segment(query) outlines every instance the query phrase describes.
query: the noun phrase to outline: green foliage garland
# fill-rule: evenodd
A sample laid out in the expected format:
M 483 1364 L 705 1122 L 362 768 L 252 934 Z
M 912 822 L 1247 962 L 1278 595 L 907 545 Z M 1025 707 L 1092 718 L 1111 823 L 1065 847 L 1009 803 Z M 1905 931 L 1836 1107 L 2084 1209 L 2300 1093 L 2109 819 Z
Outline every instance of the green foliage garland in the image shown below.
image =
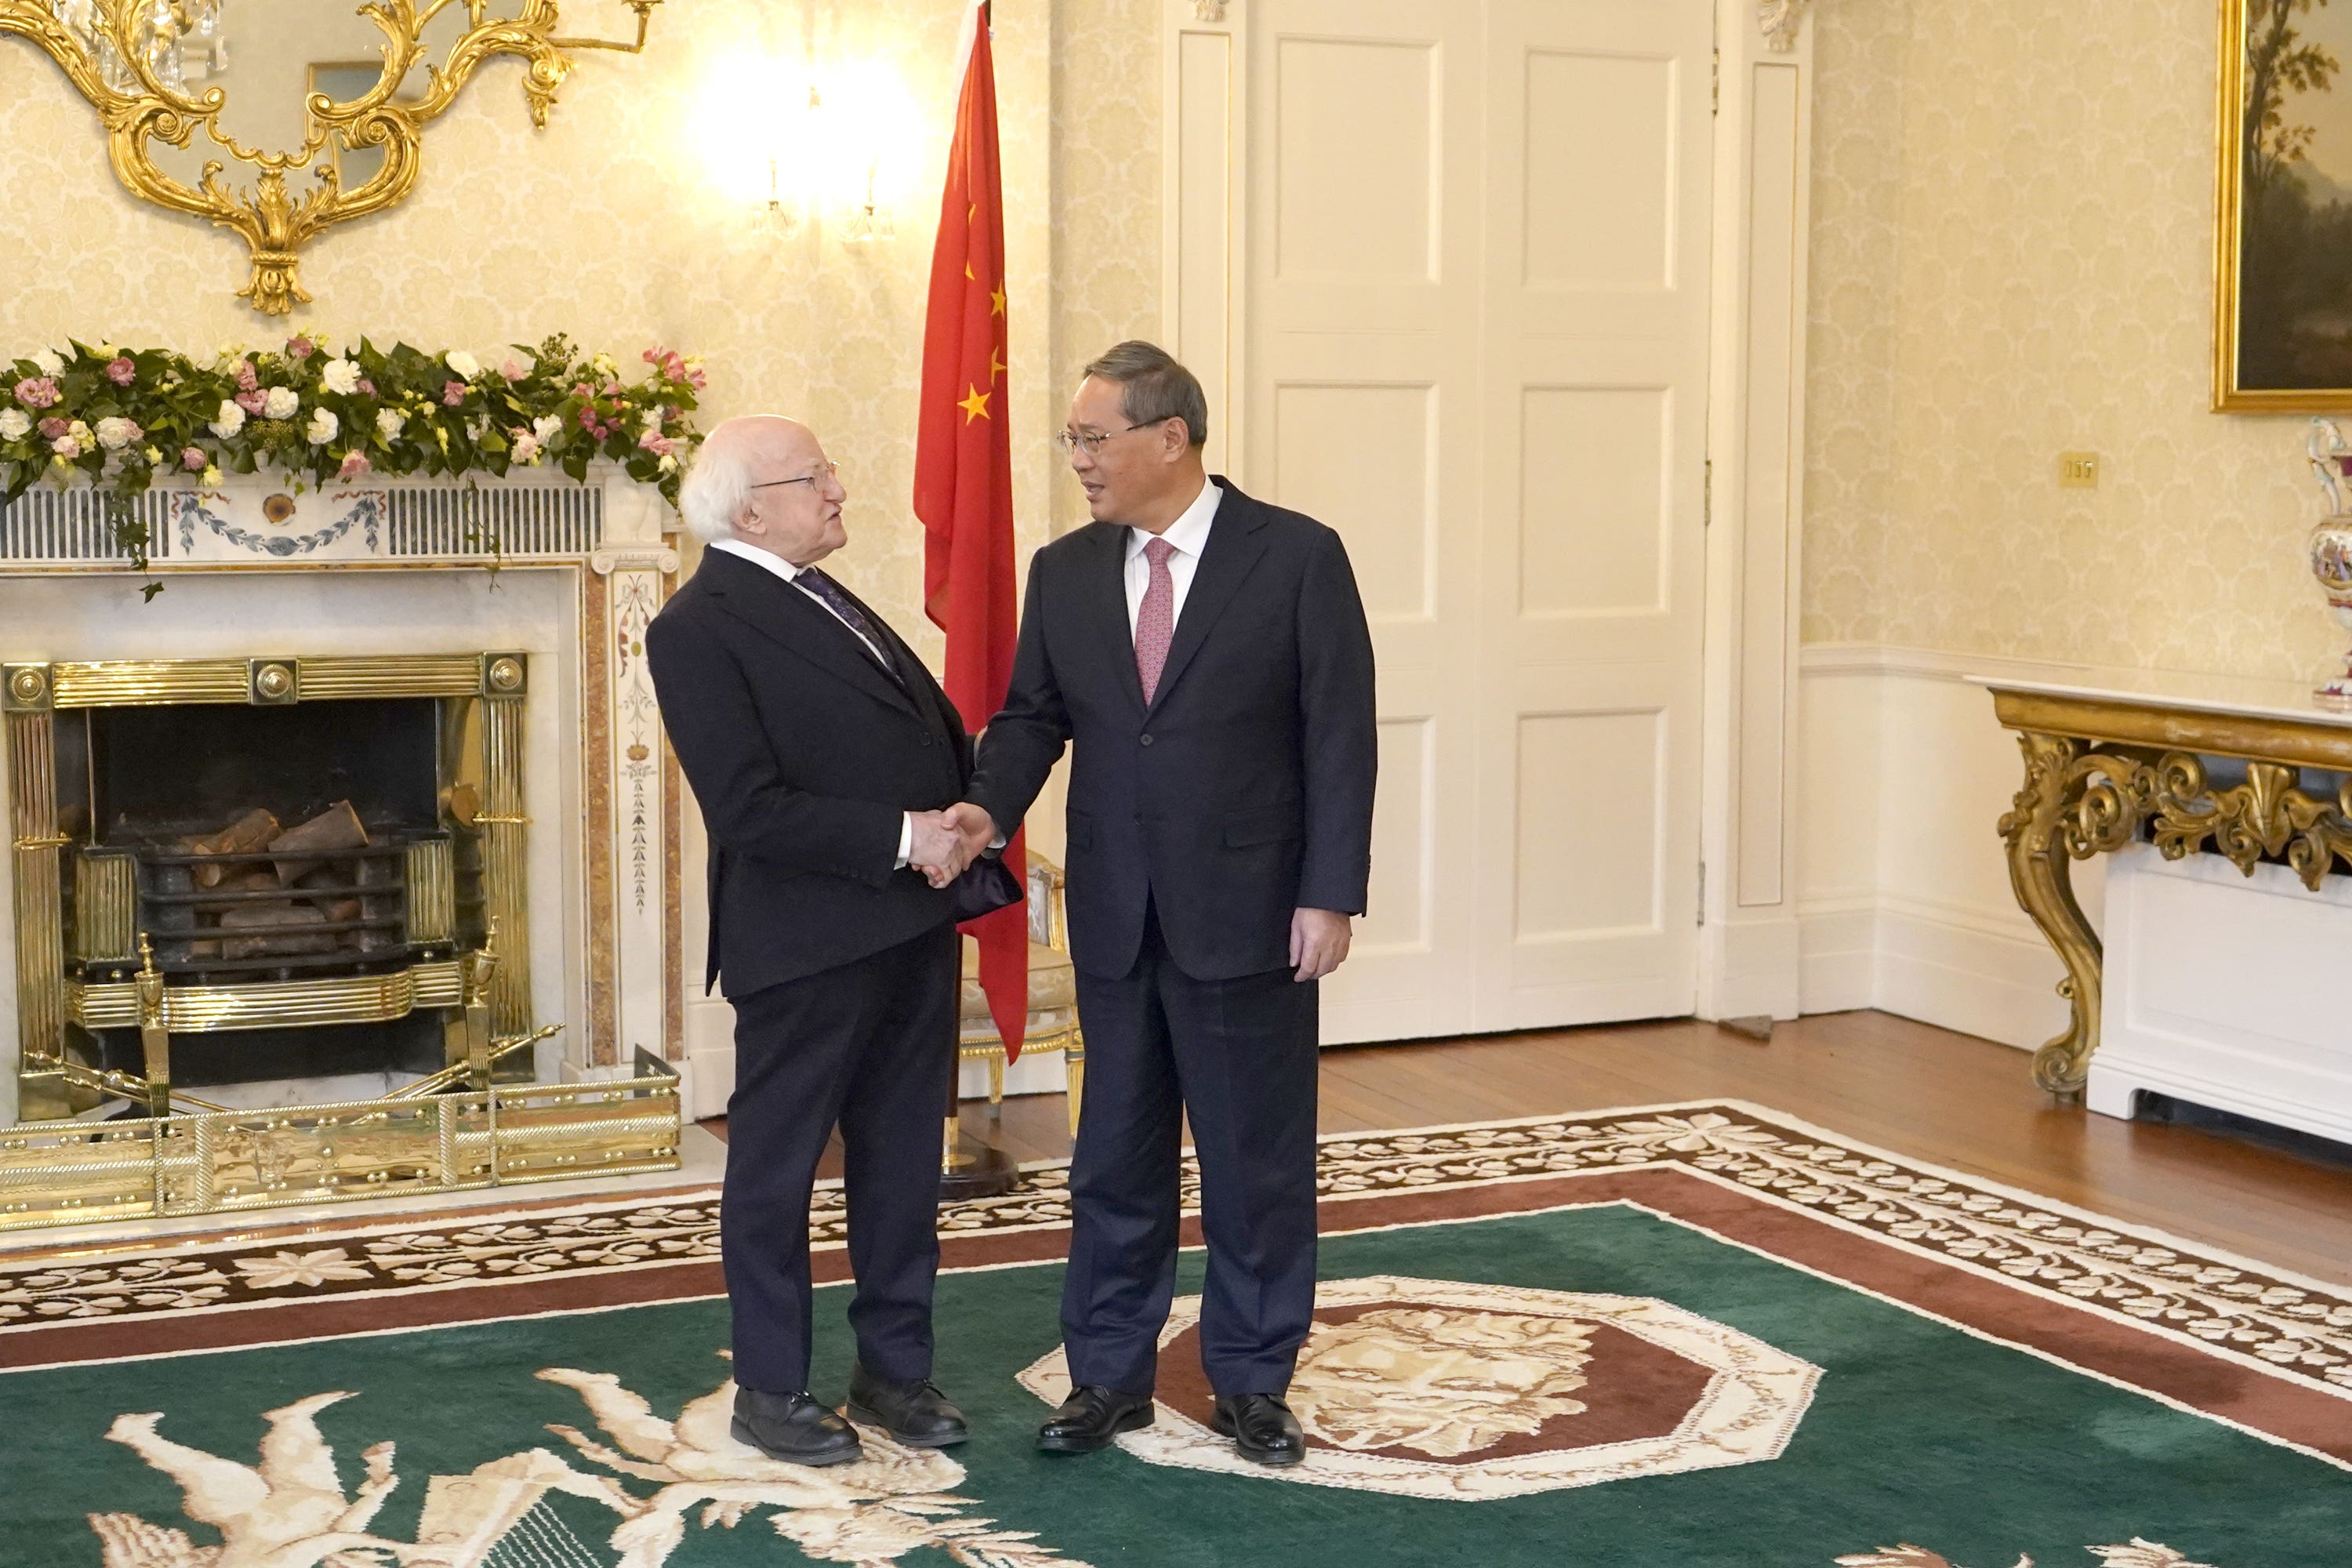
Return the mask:
M 460 349 L 435 355 L 401 342 L 382 350 L 364 338 L 337 353 L 322 333 L 294 336 L 275 351 L 225 349 L 205 364 L 172 351 L 71 342 L 64 353 L 44 350 L 0 370 L 0 507 L 39 482 L 92 484 L 112 500 L 119 544 L 143 571 L 146 542 L 126 503 L 164 477 L 217 486 L 225 474 L 272 469 L 317 483 L 381 475 L 461 476 L 551 466 L 583 482 L 592 461 L 604 458 L 676 503 L 680 471 L 700 437 L 688 416 L 706 381 L 698 362 L 657 346 L 641 355 L 650 373 L 628 385 L 610 355 L 582 355 L 559 333 L 491 368 Z

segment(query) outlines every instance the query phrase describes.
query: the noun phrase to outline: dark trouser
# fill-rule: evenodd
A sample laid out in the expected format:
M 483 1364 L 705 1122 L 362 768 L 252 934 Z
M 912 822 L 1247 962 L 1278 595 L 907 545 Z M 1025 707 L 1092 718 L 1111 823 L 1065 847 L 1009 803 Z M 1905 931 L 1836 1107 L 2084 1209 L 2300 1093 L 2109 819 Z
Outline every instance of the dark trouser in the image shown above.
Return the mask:
M 1158 1339 L 1170 1311 L 1179 1238 L 1179 1164 L 1181 1120 L 1188 1112 L 1202 1175 L 1207 1274 L 1199 1338 L 1210 1384 L 1219 1394 L 1282 1393 L 1312 1320 L 1316 1268 L 1317 985 L 1294 982 L 1289 968 L 1228 981 L 1198 981 L 1178 969 L 1149 912 L 1137 967 L 1118 980 L 1077 973 L 1077 1002 L 1087 1047 L 1085 1092 L 1071 1173 L 1074 1229 L 1061 1313 L 1071 1382 L 1141 1394 L 1153 1388 Z
M 956 1048 L 959 948 L 954 928 L 945 924 L 906 942 L 846 965 L 731 999 L 737 1015 L 737 1077 L 730 1100 L 720 1248 L 733 1317 L 734 1375 L 743 1388 L 783 1394 L 807 1389 L 812 1337 L 808 1216 L 815 1168 L 837 1121 L 845 1144 L 849 1256 L 856 1283 L 849 1315 L 862 1362 L 876 1375 L 897 1382 L 929 1378 L 932 1369 L 931 1301 L 939 1253 L 936 1227 L 942 1125 Z

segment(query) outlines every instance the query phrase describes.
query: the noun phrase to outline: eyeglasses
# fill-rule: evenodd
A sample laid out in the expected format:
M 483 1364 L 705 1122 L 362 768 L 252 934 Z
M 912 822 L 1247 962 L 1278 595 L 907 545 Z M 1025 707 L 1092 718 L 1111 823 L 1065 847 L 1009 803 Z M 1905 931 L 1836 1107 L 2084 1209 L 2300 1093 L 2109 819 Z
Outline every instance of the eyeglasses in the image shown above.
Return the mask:
M 1066 456 L 1072 455 L 1082 447 L 1089 456 L 1097 455 L 1103 444 L 1118 435 L 1166 423 L 1164 419 L 1131 424 L 1120 431 L 1104 432 L 1082 432 L 1066 429 L 1055 436 L 1055 441 Z
M 798 484 L 808 484 L 814 487 L 822 481 L 837 477 L 838 464 L 828 461 L 810 473 L 791 478 L 756 483 L 745 487 L 751 489 Z

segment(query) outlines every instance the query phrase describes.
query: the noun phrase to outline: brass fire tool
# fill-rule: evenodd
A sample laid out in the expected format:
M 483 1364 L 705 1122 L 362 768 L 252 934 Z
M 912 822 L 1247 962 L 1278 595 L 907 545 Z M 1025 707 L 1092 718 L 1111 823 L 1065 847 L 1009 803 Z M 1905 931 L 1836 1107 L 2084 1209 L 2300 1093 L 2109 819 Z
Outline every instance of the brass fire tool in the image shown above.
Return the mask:
M 145 1078 L 141 1078 L 114 1069 L 94 1070 L 67 1058 L 57 1064 L 61 1077 L 79 1087 L 142 1103 L 152 1118 L 172 1116 L 174 1102 L 203 1111 L 221 1111 L 228 1109 L 182 1091 L 175 1094 L 172 1086 L 164 977 L 156 966 L 151 940 L 143 931 L 138 938 L 142 967 L 134 977 Z

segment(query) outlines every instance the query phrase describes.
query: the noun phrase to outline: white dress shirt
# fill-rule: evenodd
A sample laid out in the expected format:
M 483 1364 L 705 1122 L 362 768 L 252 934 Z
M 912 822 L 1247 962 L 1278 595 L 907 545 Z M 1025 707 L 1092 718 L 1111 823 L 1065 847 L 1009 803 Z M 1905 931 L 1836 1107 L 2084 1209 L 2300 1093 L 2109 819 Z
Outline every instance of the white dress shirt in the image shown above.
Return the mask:
M 1202 492 L 1159 537 L 1173 547 L 1167 563 L 1173 587 L 1171 626 L 1180 619 L 1194 573 L 1222 499 L 1223 491 L 1214 482 L 1205 480 Z M 1130 528 L 1124 581 L 1131 641 L 1150 577 L 1150 565 L 1144 548 L 1154 535 L 1140 528 Z
M 798 590 L 870 649 L 887 670 L 892 667 L 887 653 L 839 617 L 825 601 L 798 582 L 803 568 L 774 553 L 732 539 L 710 542 L 706 548 L 721 551 L 747 561 L 794 585 Z M 902 814 L 902 828 L 894 869 L 908 866 L 912 845 L 912 814 Z

